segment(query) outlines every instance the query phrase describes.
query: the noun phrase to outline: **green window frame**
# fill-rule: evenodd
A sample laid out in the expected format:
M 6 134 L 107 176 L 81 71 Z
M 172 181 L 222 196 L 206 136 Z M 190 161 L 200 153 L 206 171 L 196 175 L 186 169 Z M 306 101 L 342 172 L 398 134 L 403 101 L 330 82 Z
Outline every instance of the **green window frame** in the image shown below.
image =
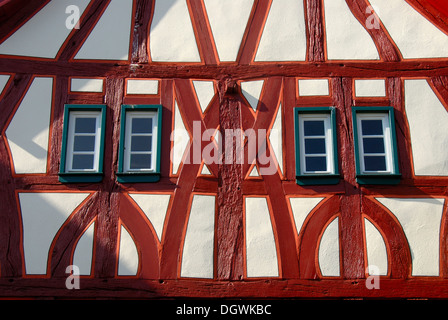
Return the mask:
M 106 105 L 78 105 L 66 104 L 64 108 L 63 133 L 62 139 L 60 169 L 59 174 L 59 181 L 65 183 L 71 183 L 98 182 L 102 181 L 103 176 L 104 141 L 105 137 Z
M 396 135 L 394 111 L 394 107 L 352 107 L 354 141 L 354 145 L 356 164 L 356 179 L 359 184 L 398 184 L 402 178 L 399 170 L 397 140 Z
M 296 177 L 296 183 L 300 185 L 316 185 L 335 184 L 339 183 L 340 179 L 338 164 L 337 139 L 336 128 L 336 109 L 333 107 L 296 107 L 294 110 L 295 132 Z
M 150 182 L 158 182 L 160 179 L 160 165 L 161 147 L 162 125 L 162 105 L 122 105 L 121 112 L 121 117 L 119 157 L 118 170 L 116 174 L 118 182 L 123 183 Z

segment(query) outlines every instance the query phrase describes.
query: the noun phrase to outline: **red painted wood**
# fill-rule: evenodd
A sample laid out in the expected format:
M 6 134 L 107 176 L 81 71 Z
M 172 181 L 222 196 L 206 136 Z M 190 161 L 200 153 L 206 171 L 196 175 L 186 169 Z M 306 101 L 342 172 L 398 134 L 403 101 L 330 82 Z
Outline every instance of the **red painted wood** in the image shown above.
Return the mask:
M 208 65 L 216 65 L 218 62 L 218 56 L 210 26 L 208 20 L 205 7 L 202 1 L 198 0 L 189 0 L 187 1 L 191 13 L 193 25 L 195 32 L 198 45 L 202 61 Z
M 386 209 L 377 202 L 366 197 L 363 200 L 363 212 L 371 219 L 374 224 L 378 226 L 380 231 L 385 235 L 384 239 L 387 244 L 389 267 L 388 273 L 389 273 L 391 279 L 404 279 L 410 277 L 411 267 L 411 253 L 405 234 L 396 218 Z
M 0 43 L 9 36 L 33 15 L 41 9 L 45 5 L 50 1 L 48 0 L 36 0 L 31 2 L 26 0 L 11 0 L 0 5 L 0 21 L 2 21 L 0 28 Z
M 304 223 L 298 237 L 299 245 L 298 252 L 299 268 L 300 279 L 316 279 L 320 277 L 320 272 L 317 258 L 319 241 L 324 229 L 338 214 L 340 206 L 340 200 L 338 196 L 333 196 L 323 202 L 316 208 L 313 211 L 307 218 Z
M 149 221 L 145 218 L 143 212 L 139 212 L 140 210 L 133 200 L 121 193 L 120 200 L 120 219 L 131 234 L 134 241 L 138 249 L 140 265 L 137 276 L 144 279 L 159 279 L 160 272 L 159 267 L 159 249 L 157 236 Z
M 252 63 L 255 57 L 257 51 L 258 45 L 259 40 L 261 37 L 264 26 L 271 4 L 272 0 L 255 0 L 254 4 L 243 39 L 241 45 L 237 60 L 237 63 L 243 65 Z
M 0 220 L 0 297 L 136 297 L 373 297 L 447 297 L 448 257 L 448 227 L 445 207 L 441 224 L 440 276 L 429 279 L 411 276 L 411 252 L 402 228 L 392 213 L 376 201 L 374 197 L 447 197 L 447 177 L 416 177 L 413 172 L 409 125 L 406 120 L 402 79 L 408 77 L 426 78 L 444 105 L 448 106 L 448 59 L 404 61 L 383 25 L 379 30 L 367 30 L 378 48 L 382 61 L 326 62 L 322 0 L 305 0 L 308 43 L 306 62 L 252 63 L 272 1 L 255 0 L 236 63 L 220 64 L 202 0 L 187 0 L 202 61 L 198 64 L 163 63 L 154 65 L 150 60 L 148 32 L 153 14 L 154 0 L 136 0 L 132 28 L 131 61 L 98 63 L 71 60 L 110 2 L 93 0 L 81 18 L 81 29 L 72 32 L 58 54 L 56 61 L 22 57 L 0 57 L 0 72 L 13 74 L 11 81 L 0 98 Z M 271 126 L 280 102 L 283 108 L 284 172 L 244 180 L 252 164 L 221 166 L 210 164 L 213 177 L 199 176 L 200 163 L 180 165 L 178 176 L 170 176 L 170 137 L 175 98 L 188 131 L 193 134 L 193 121 L 199 121 L 201 133 L 208 129 L 267 129 Z M 49 273 L 45 279 L 22 278 L 24 267 L 20 216 L 16 194 L 17 190 L 93 192 L 92 196 L 64 223 L 49 251 Z M 48 173 L 43 175 L 13 175 L 4 131 L 34 76 L 52 76 L 55 80 L 48 165 Z M 356 184 L 351 116 L 351 105 L 392 105 L 395 110 L 400 167 L 403 178 L 399 186 L 360 186 Z M 101 184 L 61 184 L 58 179 L 64 103 L 104 103 L 108 104 L 105 152 L 105 178 Z M 295 181 L 294 125 L 292 111 L 295 106 L 335 106 L 337 110 L 339 163 L 342 178 L 340 184 L 328 186 L 298 186 Z M 115 181 L 119 143 L 121 103 L 162 103 L 163 110 L 161 182 L 120 184 Z M 217 194 L 215 278 L 206 280 L 180 279 L 181 255 L 193 192 Z M 267 280 L 244 279 L 243 196 L 262 196 L 268 199 L 279 261 L 280 277 Z M 381 278 L 381 290 L 368 290 L 365 285 L 366 247 L 363 229 L 363 218 L 369 219 L 383 235 L 388 250 L 389 274 Z M 191 79 L 213 80 L 220 84 L 259 79 L 265 80 L 257 113 L 253 113 L 237 87 L 232 93 L 222 89 L 202 115 Z M 92 275 L 82 278 L 82 290 L 67 291 L 64 287 L 66 265 L 72 263 L 73 253 L 80 236 L 94 220 L 96 225 L 93 256 Z M 152 228 L 140 210 L 125 193 L 130 192 L 172 192 L 172 201 L 167 213 L 162 241 L 159 246 Z M 317 259 L 319 241 L 326 227 L 336 217 L 340 218 L 341 278 L 323 279 Z M 136 242 L 140 260 L 139 274 L 132 278 L 117 278 L 120 223 L 124 224 Z M 0 39 L 4 39 L 47 2 L 35 1 L 22 7 L 24 1 L 14 0 L 0 7 Z M 310 213 L 297 235 L 288 203 L 290 196 L 317 196 L 326 198 Z M 353 78 L 386 78 L 387 97 L 370 99 L 353 97 Z M 408 0 L 415 8 L 443 30 L 448 31 L 445 3 L 429 0 Z M 125 95 L 124 78 L 161 78 L 159 95 L 139 97 Z M 297 81 L 299 77 L 330 78 L 330 95 L 326 97 L 297 97 Z M 70 77 L 105 77 L 105 92 L 98 94 L 72 93 L 68 91 Z M 368 2 L 347 0 L 348 7 L 359 21 L 365 21 Z M 198 143 L 200 152 L 210 142 Z
M 391 39 L 387 31 L 383 25 L 379 22 L 379 28 L 364 28 L 370 34 L 374 41 L 381 59 L 381 60 L 386 61 L 400 61 L 402 58 L 400 52 L 394 43 Z M 367 22 L 374 23 L 371 19 L 375 19 L 373 15 L 373 10 L 368 10 L 372 8 L 367 0 L 363 1 L 351 0 L 346 0 L 346 2 L 353 14 L 359 21 L 361 25 L 365 27 Z
M 94 220 L 98 214 L 98 206 L 99 194 L 96 193 L 91 196 L 80 206 L 78 210 L 73 213 L 64 224 L 56 236 L 51 247 L 49 257 L 50 271 L 51 277 L 62 277 L 66 276 L 66 270 L 67 266 L 72 265 L 74 252 L 79 239 Z M 93 242 L 96 239 L 92 239 Z
M 311 62 L 320 62 L 325 61 L 326 52 L 325 51 L 325 27 L 323 21 L 323 5 L 322 0 L 306 0 L 306 13 L 307 31 L 308 43 L 307 60 Z
M 94 0 L 88 6 L 80 19 L 80 28 L 78 29 L 74 28 L 68 38 L 67 38 L 57 56 L 57 59 L 61 61 L 67 61 L 73 58 L 81 47 L 84 41 L 88 36 L 111 1 Z
M 155 1 L 151 0 L 136 0 L 135 3 L 134 28 L 133 40 L 132 49 L 132 55 L 131 59 L 132 63 L 148 63 L 150 59 L 149 54 L 148 36 L 150 27 L 150 23 L 153 13 Z
M 22 276 L 23 258 L 21 254 L 21 222 L 16 201 L 16 187 L 11 171 L 12 165 L 5 135 L 5 131 L 11 114 L 14 112 L 16 107 L 28 88 L 31 82 L 31 76 L 27 75 L 14 75 L 10 83 L 6 88 L 6 92 L 0 102 L 0 130 L 1 134 L 0 145 L 0 182 L 0 215 L 2 223 L 0 223 L 0 238 L 3 244 L 0 248 L 0 276 L 5 277 L 18 277 Z
M 448 3 L 444 2 L 445 1 L 427 0 L 427 2 L 436 8 L 439 12 L 443 14 L 447 17 L 448 17 Z
M 243 202 L 242 183 L 243 177 L 242 172 L 243 166 L 237 162 L 238 153 L 241 149 L 241 145 L 243 138 L 243 134 L 240 130 L 242 126 L 241 109 L 242 105 L 236 91 L 236 83 L 223 78 L 218 85 L 218 89 L 220 101 L 219 110 L 219 115 L 220 131 L 222 139 L 222 148 L 221 164 L 218 165 L 218 194 L 217 201 L 218 205 L 217 214 L 216 239 L 217 237 L 217 280 L 238 280 L 243 278 L 244 274 L 244 241 L 243 218 Z M 226 132 L 241 132 L 236 136 L 228 136 Z M 232 146 L 231 151 L 226 146 Z M 230 158 L 231 163 L 227 162 Z
M 332 81 L 334 103 L 338 110 L 339 117 L 337 123 L 339 158 L 339 164 L 340 172 L 344 178 L 344 183 L 345 191 L 340 200 L 340 239 L 342 266 L 342 274 L 344 278 L 351 279 L 362 278 L 365 273 L 363 250 L 363 236 L 361 214 L 361 192 L 357 185 L 356 179 L 355 158 L 354 144 L 352 130 L 353 126 L 351 109 L 352 105 L 352 79 L 348 78 L 334 78 Z

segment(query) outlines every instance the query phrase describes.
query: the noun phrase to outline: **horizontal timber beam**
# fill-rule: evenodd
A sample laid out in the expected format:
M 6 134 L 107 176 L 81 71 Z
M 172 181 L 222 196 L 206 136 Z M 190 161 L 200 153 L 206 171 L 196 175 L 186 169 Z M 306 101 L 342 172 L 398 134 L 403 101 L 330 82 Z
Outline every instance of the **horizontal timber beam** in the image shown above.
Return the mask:
M 131 279 L 93 279 L 83 278 L 79 279 L 79 289 L 67 289 L 65 285 L 66 278 L 40 279 L 12 279 L 0 279 L 0 297 L 45 297 L 94 298 L 117 298 L 124 297 L 128 299 L 136 298 L 140 299 L 196 297 L 205 298 L 310 298 L 418 298 L 423 296 L 429 298 L 448 298 L 448 282 L 438 280 L 436 286 L 433 279 L 422 279 L 394 280 L 381 278 L 376 280 L 378 285 L 376 289 L 371 286 L 371 279 L 344 280 L 339 279 L 311 280 L 288 280 L 264 279 L 243 281 L 187 280 L 163 280 Z
M 359 78 L 382 77 L 431 77 L 448 75 L 448 59 L 436 60 L 415 60 L 396 62 L 373 61 L 365 62 L 344 61 L 332 62 L 256 63 L 249 65 L 226 64 L 218 65 L 160 63 L 156 64 L 130 64 L 126 62 L 89 62 L 81 61 L 63 62 L 47 60 L 38 60 L 4 58 L 0 60 L 0 73 L 14 73 L 43 75 L 90 77 L 130 77 L 153 78 L 174 78 L 219 79 L 225 77 L 230 77 L 236 80 L 242 80 L 255 78 L 280 76 L 289 77 L 355 77 Z

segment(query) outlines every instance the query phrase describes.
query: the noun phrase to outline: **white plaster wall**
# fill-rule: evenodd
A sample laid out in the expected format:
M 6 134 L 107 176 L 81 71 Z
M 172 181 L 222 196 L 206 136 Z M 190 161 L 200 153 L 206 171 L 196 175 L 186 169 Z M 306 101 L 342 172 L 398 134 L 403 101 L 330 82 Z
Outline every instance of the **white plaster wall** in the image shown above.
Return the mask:
M 245 233 L 247 277 L 275 277 L 279 276 L 278 264 L 276 246 L 270 215 L 266 197 L 247 197 L 245 200 Z
M 89 3 L 89 0 L 78 0 L 75 2 L 72 0 L 60 0 L 56 1 L 51 1 L 34 16 L 8 38 L 0 45 L 0 54 L 37 57 L 44 58 L 55 58 L 62 45 L 72 30 L 65 25 L 68 19 L 69 27 L 75 25 L 78 19 L 73 20 L 72 12 L 69 7 L 68 13 L 65 12 L 70 5 L 76 5 L 79 9 L 80 16 Z
M 255 58 L 255 61 L 304 61 L 306 57 L 306 52 L 307 44 L 305 23 L 304 6 L 303 1 L 289 0 L 273 0 L 271 6 L 264 28 Z
M 326 36 L 327 52 L 327 56 L 329 60 L 343 60 L 347 59 L 362 60 L 375 60 L 379 59 L 379 55 L 375 45 L 371 37 L 364 27 L 351 12 L 347 4 L 344 0 L 324 0 Z
M 199 62 L 201 61 L 193 29 L 186 1 L 184 0 L 156 0 L 153 18 L 150 30 L 150 53 L 152 61 L 163 62 Z
M 371 275 L 387 275 L 388 269 L 388 258 L 386 246 L 383 237 L 379 231 L 368 219 L 364 218 L 365 234 L 366 240 L 367 262 L 368 273 Z
M 386 91 L 385 80 L 383 79 L 356 79 L 355 82 L 355 95 L 358 97 L 385 97 L 386 95 Z
M 82 235 L 78 241 L 75 250 L 73 258 L 73 264 L 78 267 L 81 275 L 90 275 L 92 271 L 93 244 L 94 239 L 95 221 L 89 227 Z
M 141 209 L 147 217 L 151 223 L 157 235 L 159 242 L 161 242 L 162 237 L 163 233 L 163 229 L 168 207 L 171 198 L 171 194 L 157 194 L 129 193 L 130 196 L 136 203 Z
M 121 224 L 120 240 L 119 253 L 118 264 L 118 268 L 117 272 L 119 276 L 135 276 L 138 271 L 139 261 L 139 257 L 137 248 L 133 239 L 125 227 Z
M 236 59 L 251 11 L 254 0 L 248 0 L 227 1 L 217 0 L 204 0 L 204 2 L 210 25 L 214 39 L 220 61 L 235 61 Z
M 402 227 L 408 241 L 411 253 L 412 263 L 412 276 L 439 276 L 439 260 L 441 220 L 444 203 L 444 199 L 428 198 L 416 198 L 412 199 L 400 198 L 375 198 L 385 206 L 396 216 Z
M 127 79 L 126 84 L 127 84 L 126 91 L 127 94 L 149 94 L 154 95 L 158 94 L 159 82 L 158 80 L 153 80 L 131 79 Z
M 298 87 L 299 95 L 302 96 L 328 96 L 329 94 L 329 83 L 328 79 L 301 79 L 299 80 L 298 81 Z
M 110 60 L 128 60 L 130 47 L 130 40 L 132 16 L 133 0 L 112 0 L 99 20 L 93 30 L 76 55 L 74 59 L 87 59 Z
M 273 124 L 271 130 L 269 134 L 269 140 L 277 162 L 280 172 L 283 173 L 283 153 L 282 124 L 282 104 L 280 104 Z
M 422 79 L 416 80 L 405 80 L 405 108 L 410 130 L 415 175 L 448 176 L 448 113 L 426 80 Z
M 202 175 L 212 175 L 207 165 L 208 164 L 203 163 L 202 165 L 201 174 Z
M 23 231 L 23 247 L 24 253 L 26 274 L 47 274 L 47 261 L 51 244 L 59 229 L 76 208 L 89 196 L 89 193 L 18 193 L 21 214 Z
M 264 80 L 257 80 L 253 81 L 244 81 L 240 83 L 242 93 L 254 111 L 256 111 L 264 84 Z
M 99 79 L 79 78 L 72 78 L 71 81 L 70 90 L 73 92 L 95 92 L 99 93 L 103 92 L 104 83 L 104 79 Z
M 193 86 L 201 108 L 202 112 L 205 112 L 209 104 L 213 98 L 215 94 L 214 84 L 213 81 L 201 81 L 197 80 L 199 81 L 193 81 Z
M 182 256 L 181 277 L 207 278 L 209 279 L 213 278 L 214 272 L 214 237 L 215 215 L 215 196 L 205 195 L 194 195 L 193 197 L 185 238 Z
M 6 85 L 10 78 L 10 76 L 8 75 L 0 75 L 0 93 L 1 95 Z
M 324 232 L 322 236 L 320 241 L 318 255 L 320 271 L 323 276 L 340 276 L 340 258 L 339 235 L 339 227 L 338 222 L 339 218 L 335 218 L 327 227 Z
M 448 36 L 434 25 L 405 1 L 399 0 L 370 0 L 371 5 L 376 8 L 376 12 L 389 33 L 401 52 L 405 59 L 443 57 L 448 57 Z
M 292 197 L 289 199 L 297 233 L 298 235 L 302 228 L 303 224 L 305 220 L 309 214 L 324 198 L 318 197 L 320 198 L 308 198 L 296 197 Z
M 174 130 L 171 134 L 171 140 L 173 144 L 171 151 L 170 157 L 172 164 L 172 173 L 177 174 L 180 165 L 183 159 L 186 152 L 186 148 L 190 145 L 190 137 L 186 129 L 181 115 L 178 106 L 177 101 L 175 101 L 174 120 Z
M 53 78 L 36 78 L 33 81 L 25 96 L 19 106 L 6 131 L 6 135 L 11 152 L 14 165 L 15 173 L 20 174 L 47 173 L 47 158 L 49 138 L 49 130 L 52 101 Z
M 250 173 L 249 172 L 249 177 L 258 177 L 260 176 L 256 165 L 254 165 Z

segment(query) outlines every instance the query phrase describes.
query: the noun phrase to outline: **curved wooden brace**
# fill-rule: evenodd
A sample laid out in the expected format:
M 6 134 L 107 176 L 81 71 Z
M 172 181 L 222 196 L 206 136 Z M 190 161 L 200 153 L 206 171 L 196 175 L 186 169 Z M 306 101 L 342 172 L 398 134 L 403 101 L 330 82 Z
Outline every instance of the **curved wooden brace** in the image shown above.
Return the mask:
M 389 62 L 392 61 L 401 61 L 402 59 L 401 53 L 388 33 L 386 29 L 376 14 L 373 16 L 373 12 L 372 7 L 367 0 L 346 0 L 346 2 L 353 14 L 370 35 L 376 46 L 381 59 L 381 60 Z M 378 24 L 378 28 L 370 28 L 366 27 L 366 23 L 372 19 L 377 19 Z
M 320 237 L 326 226 L 340 210 L 340 198 L 336 195 L 324 201 L 311 213 L 309 215 L 305 221 L 299 234 L 299 250 L 298 254 L 300 278 L 303 279 L 315 279 L 319 278 L 318 263 L 317 259 L 318 253 L 318 248 Z
M 57 277 L 67 277 L 66 270 L 67 266 L 73 264 L 73 255 L 79 239 L 91 223 L 97 216 L 99 208 L 99 193 L 94 194 L 89 196 L 78 208 L 75 212 L 73 212 L 61 228 L 53 241 L 51 246 L 49 259 L 50 265 L 50 275 Z M 94 258 L 91 260 L 95 261 Z
M 21 255 L 21 239 L 20 230 L 21 226 L 20 217 L 16 200 L 14 180 L 11 172 L 12 165 L 4 132 L 11 116 L 20 100 L 26 92 L 32 80 L 32 75 L 16 75 L 11 77 L 10 82 L 8 83 L 1 96 L 0 107 L 0 131 L 2 135 L 0 138 L 0 181 L 4 182 L 0 184 L 0 203 L 2 204 L 0 230 L 0 240 L 4 245 L 0 246 L 0 269 L 2 277 L 21 276 L 24 269 L 24 262 Z
M 138 277 L 145 279 L 159 279 L 159 247 L 156 234 L 154 230 L 143 216 L 142 212 L 126 194 L 121 194 L 120 201 L 120 213 L 119 211 L 120 218 L 123 222 L 132 236 L 138 249 L 139 257 L 139 262 Z
M 390 279 L 405 279 L 409 277 L 411 273 L 412 264 L 410 248 L 403 230 L 400 224 L 389 210 L 374 200 L 367 197 L 363 197 L 362 204 L 363 213 L 371 219 L 381 230 L 385 237 L 384 239 L 387 247 Z
M 95 0 L 89 4 L 80 20 L 80 29 L 73 29 L 72 31 L 65 41 L 58 53 L 56 59 L 60 61 L 68 61 L 73 58 L 77 51 L 78 51 L 85 41 L 106 9 L 110 2 L 110 1 Z

